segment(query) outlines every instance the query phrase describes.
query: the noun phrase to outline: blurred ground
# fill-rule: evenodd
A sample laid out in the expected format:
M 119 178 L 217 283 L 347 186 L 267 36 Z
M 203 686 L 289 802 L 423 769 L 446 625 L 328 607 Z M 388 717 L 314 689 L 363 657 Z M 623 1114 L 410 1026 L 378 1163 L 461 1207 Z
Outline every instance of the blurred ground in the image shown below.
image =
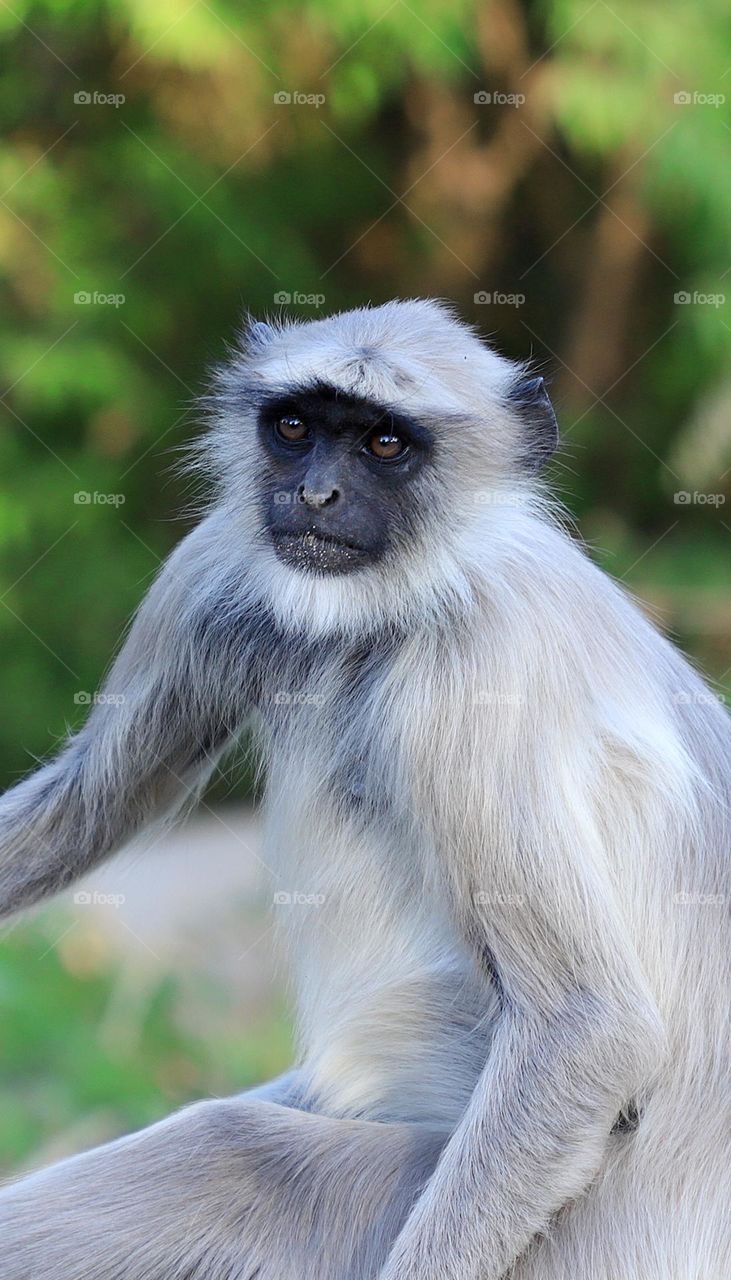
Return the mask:
M 265 871 L 259 856 L 259 825 L 249 809 L 233 807 L 221 813 L 205 810 L 149 847 L 131 847 L 42 911 L 9 923 L 2 936 L 4 961 L 0 974 L 0 1026 L 3 1032 L 0 1077 L 0 1173 L 67 1154 L 158 1118 L 191 1098 L 235 1092 L 282 1070 L 290 1060 L 289 1029 Z
M 64 935 L 67 950 L 98 938 L 101 946 L 114 952 L 122 978 L 129 973 L 153 983 L 166 973 L 179 971 L 224 982 L 245 1017 L 270 999 L 275 974 L 265 867 L 261 860 L 259 825 L 250 808 L 232 807 L 221 813 L 206 809 L 148 847 L 143 840 L 91 874 L 58 900 L 72 918 Z M 189 1010 L 197 1018 L 203 1011 Z

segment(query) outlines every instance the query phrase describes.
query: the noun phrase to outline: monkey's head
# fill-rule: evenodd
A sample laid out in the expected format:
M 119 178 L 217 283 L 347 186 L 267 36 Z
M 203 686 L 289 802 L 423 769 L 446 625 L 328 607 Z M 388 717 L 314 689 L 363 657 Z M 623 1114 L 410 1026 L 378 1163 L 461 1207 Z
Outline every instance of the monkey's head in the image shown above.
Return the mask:
M 530 501 L 531 480 L 557 444 L 556 422 L 542 382 L 493 352 L 442 303 L 415 300 L 388 304 L 303 323 L 249 324 L 235 358 L 219 373 L 213 401 L 217 422 L 208 448 L 231 522 L 231 555 L 238 543 L 237 529 L 243 528 L 250 564 L 262 595 L 282 619 L 320 630 L 343 628 L 349 631 L 400 620 L 468 594 L 470 573 L 488 553 L 496 518 L 504 524 L 513 503 Z

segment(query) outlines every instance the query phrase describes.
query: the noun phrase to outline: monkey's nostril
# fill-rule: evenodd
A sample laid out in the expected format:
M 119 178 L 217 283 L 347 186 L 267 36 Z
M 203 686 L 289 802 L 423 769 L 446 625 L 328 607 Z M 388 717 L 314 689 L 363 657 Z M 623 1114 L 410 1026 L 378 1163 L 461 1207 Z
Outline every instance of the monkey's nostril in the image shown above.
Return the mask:
M 301 487 L 301 496 L 303 501 L 308 505 L 312 507 L 320 508 L 334 504 L 338 499 L 340 495 L 340 491 L 336 488 L 326 489 L 310 489 L 306 484 Z

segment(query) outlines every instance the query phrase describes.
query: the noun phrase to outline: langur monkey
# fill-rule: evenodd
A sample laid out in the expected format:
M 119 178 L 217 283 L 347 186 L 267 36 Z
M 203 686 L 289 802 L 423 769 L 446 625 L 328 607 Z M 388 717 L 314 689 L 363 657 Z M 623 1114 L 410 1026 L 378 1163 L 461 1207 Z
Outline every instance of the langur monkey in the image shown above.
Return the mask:
M 1 1280 L 535 1280 L 727 1280 L 731 1273 L 731 1096 L 729 815 L 731 734 L 725 709 L 686 662 L 568 533 L 537 472 L 556 446 L 556 423 L 542 379 L 496 355 L 443 304 L 406 300 L 303 323 L 251 324 L 210 393 L 210 429 L 199 459 L 214 483 L 208 514 L 170 557 L 144 602 L 105 684 L 115 698 L 99 704 L 57 757 L 0 799 L 0 907 L 16 911 L 61 888 L 198 792 L 248 718 L 254 716 L 267 775 L 266 845 L 297 988 L 298 1065 L 283 1078 L 243 1096 L 197 1103 L 149 1128 L 20 1180 L 0 1192 Z

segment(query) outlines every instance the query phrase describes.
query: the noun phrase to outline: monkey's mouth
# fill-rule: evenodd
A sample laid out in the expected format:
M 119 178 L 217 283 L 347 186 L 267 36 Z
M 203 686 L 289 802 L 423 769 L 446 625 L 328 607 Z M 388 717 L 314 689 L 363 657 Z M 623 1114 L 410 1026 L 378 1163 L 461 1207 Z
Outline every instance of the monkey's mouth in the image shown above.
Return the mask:
M 344 574 L 364 566 L 373 558 L 372 553 L 366 548 L 330 534 L 309 530 L 297 533 L 272 531 L 273 545 L 278 559 L 290 567 L 318 574 Z

